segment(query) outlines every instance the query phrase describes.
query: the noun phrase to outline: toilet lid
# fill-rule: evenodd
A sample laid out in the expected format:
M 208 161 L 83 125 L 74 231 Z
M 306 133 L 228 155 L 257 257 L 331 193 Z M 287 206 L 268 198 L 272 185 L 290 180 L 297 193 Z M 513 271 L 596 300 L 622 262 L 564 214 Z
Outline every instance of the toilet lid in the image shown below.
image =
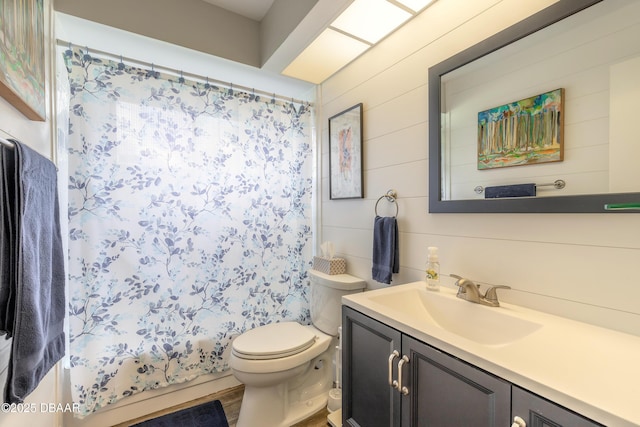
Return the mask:
M 280 322 L 261 326 L 250 330 L 240 335 L 233 341 L 232 350 L 237 356 L 242 358 L 259 360 L 280 358 L 296 354 L 312 346 L 316 340 L 316 336 L 311 329 L 303 326 L 296 322 Z

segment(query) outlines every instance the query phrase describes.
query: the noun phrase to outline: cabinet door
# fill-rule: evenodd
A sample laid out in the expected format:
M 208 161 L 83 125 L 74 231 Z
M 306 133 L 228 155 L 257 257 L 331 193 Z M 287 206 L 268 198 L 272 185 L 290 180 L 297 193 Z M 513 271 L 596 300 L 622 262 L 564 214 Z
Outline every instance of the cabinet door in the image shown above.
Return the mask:
M 343 405 L 342 410 L 344 426 L 381 427 L 400 426 L 400 393 L 388 385 L 388 374 L 389 357 L 395 349 L 400 355 L 401 334 L 396 330 L 343 305 L 342 317 L 343 359 L 342 385 L 343 389 Z M 394 380 L 396 377 L 397 358 L 393 361 Z
M 512 397 L 512 403 L 513 417 L 518 416 L 526 422 L 527 427 L 602 427 L 602 425 L 594 422 L 562 407 L 516 386 L 513 386 Z
M 402 398 L 403 417 L 402 426 L 424 426 L 453 427 L 467 426 L 480 427 L 502 427 L 511 425 L 510 420 L 511 384 L 505 381 L 410 337 L 403 335 L 402 342 L 403 353 L 409 357 L 409 362 L 403 370 L 403 385 L 408 386 L 408 394 Z

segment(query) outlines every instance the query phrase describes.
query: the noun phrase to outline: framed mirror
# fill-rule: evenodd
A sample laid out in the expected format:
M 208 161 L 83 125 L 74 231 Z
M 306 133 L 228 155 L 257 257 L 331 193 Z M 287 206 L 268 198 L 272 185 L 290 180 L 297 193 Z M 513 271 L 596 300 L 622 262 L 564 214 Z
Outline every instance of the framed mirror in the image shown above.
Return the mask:
M 640 204 L 640 142 L 634 116 L 640 96 L 640 19 L 640 3 L 633 0 L 560 0 L 553 5 L 440 63 L 429 68 L 429 213 L 583 213 L 630 212 L 628 204 Z M 556 147 L 562 144 L 562 154 L 557 161 L 527 163 L 521 158 L 534 157 L 531 149 L 513 160 L 513 142 L 495 142 L 491 167 L 482 167 L 486 123 L 481 120 L 489 112 L 509 110 L 519 112 L 523 105 L 532 105 L 531 100 L 547 96 L 557 90 L 562 94 L 562 108 L 545 127 L 557 129 L 563 140 L 553 141 Z M 492 123 L 494 133 L 514 133 L 513 117 L 501 117 L 499 124 Z M 524 186 L 534 193 L 501 195 L 495 189 L 515 190 Z M 539 143 L 542 151 L 549 151 L 546 143 Z

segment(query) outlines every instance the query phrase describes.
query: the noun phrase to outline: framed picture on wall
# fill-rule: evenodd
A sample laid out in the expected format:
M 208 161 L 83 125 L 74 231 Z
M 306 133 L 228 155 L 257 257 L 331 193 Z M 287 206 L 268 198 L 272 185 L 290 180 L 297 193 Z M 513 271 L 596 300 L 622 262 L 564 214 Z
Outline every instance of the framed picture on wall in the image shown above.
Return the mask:
M 364 197 L 363 176 L 362 137 L 363 131 L 362 102 L 329 118 L 329 175 L 330 199 L 348 199 Z
M 43 0 L 24 0 L 0 2 L 0 95 L 29 119 L 39 121 L 45 121 L 45 72 L 44 39 L 44 11 Z

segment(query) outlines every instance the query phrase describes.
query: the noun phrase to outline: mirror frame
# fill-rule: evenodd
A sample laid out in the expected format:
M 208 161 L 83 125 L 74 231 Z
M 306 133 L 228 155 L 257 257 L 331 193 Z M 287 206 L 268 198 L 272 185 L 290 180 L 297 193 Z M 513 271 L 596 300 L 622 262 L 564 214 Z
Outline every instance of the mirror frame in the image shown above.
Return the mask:
M 436 65 L 429 68 L 428 82 L 429 102 L 429 213 L 584 213 L 629 212 L 629 210 L 611 211 L 605 209 L 605 204 L 640 202 L 640 193 L 608 193 L 588 195 L 556 196 L 539 198 L 481 199 L 455 200 L 442 200 L 441 189 L 442 172 L 441 155 L 442 151 L 441 142 L 441 77 L 446 74 L 557 22 L 582 10 L 602 1 L 603 0 L 559 0 L 558 2 Z

